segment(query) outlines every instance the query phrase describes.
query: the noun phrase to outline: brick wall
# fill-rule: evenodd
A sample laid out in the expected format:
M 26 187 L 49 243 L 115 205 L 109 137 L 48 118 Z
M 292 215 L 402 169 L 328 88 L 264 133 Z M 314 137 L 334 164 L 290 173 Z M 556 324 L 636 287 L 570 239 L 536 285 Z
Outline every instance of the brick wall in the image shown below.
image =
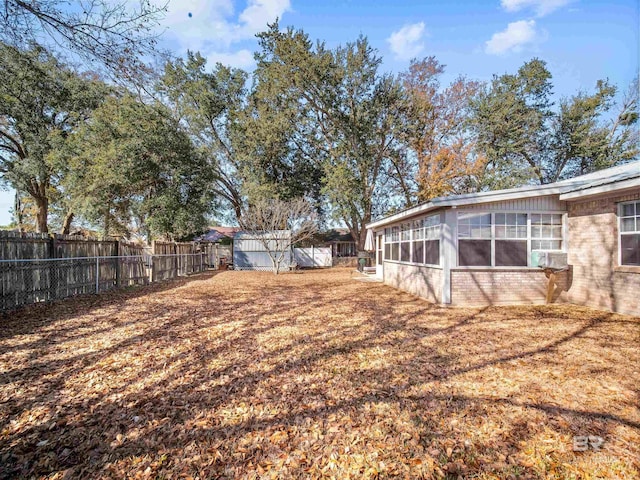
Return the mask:
M 538 303 L 545 303 L 548 283 L 548 279 L 542 270 L 535 269 L 512 268 L 514 269 L 451 269 L 452 304 L 457 305 L 519 304 Z M 565 296 L 570 272 L 561 272 L 556 275 L 556 285 L 553 297 L 554 302 L 563 301 Z
M 640 267 L 619 267 L 618 262 L 618 226 L 617 215 L 618 203 L 640 199 L 640 192 L 624 196 L 611 196 L 585 201 L 568 202 L 569 232 L 569 246 L 568 261 L 573 267 L 572 283 L 566 297 L 567 302 L 584 305 L 640 316 Z
M 404 264 L 392 262 L 384 262 L 384 283 L 394 287 L 424 298 L 432 302 L 440 303 L 442 298 L 442 269 Z

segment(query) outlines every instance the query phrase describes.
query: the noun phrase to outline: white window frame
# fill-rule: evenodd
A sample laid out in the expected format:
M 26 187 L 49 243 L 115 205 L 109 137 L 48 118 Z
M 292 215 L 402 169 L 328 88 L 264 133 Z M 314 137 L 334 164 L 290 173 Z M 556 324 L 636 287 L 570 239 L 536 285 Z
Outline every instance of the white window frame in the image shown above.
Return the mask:
M 619 267 L 638 267 L 638 265 L 627 265 L 622 263 L 622 235 L 636 235 L 640 234 L 640 211 L 637 205 L 640 205 L 640 199 L 623 202 L 618 203 L 617 227 L 618 229 L 617 236 L 618 250 L 617 254 L 618 258 L 617 263 Z M 635 224 L 636 222 L 635 230 L 630 232 L 622 232 L 622 220 L 625 218 L 630 218 L 630 216 L 624 216 L 623 211 L 624 205 L 636 204 L 634 218 L 636 219 Z
M 532 251 L 531 244 L 531 216 L 536 214 L 547 215 L 561 215 L 561 228 L 562 234 L 560 250 L 534 250 L 537 251 L 554 251 L 567 252 L 568 244 L 567 213 L 555 211 L 542 211 L 534 210 L 530 211 L 516 210 L 512 211 L 508 210 L 460 210 L 456 212 L 455 237 L 455 268 L 466 269 L 522 269 L 526 268 L 537 269 L 538 267 L 531 265 L 531 255 Z M 495 214 L 504 214 L 510 213 L 523 214 L 527 214 L 527 266 L 495 266 Z M 485 215 L 491 214 L 491 266 L 463 266 L 459 265 L 459 241 L 458 220 L 460 215 Z M 489 241 L 489 238 L 484 239 Z
M 437 240 L 439 241 L 439 249 L 442 253 L 442 217 L 440 213 L 429 215 L 423 218 L 424 231 L 423 242 Z M 419 264 L 424 266 L 442 268 L 441 259 L 441 255 L 438 254 L 438 264 L 424 263 Z M 426 249 L 423 245 L 423 258 L 426 258 Z M 430 224 L 430 219 L 434 220 Z
M 412 256 L 412 240 L 413 220 L 405 221 L 400 224 L 400 233 L 399 250 L 399 254 L 398 261 L 404 263 L 410 263 Z M 402 261 L 402 245 L 409 243 L 408 253 L 409 261 Z
M 442 250 L 442 218 L 441 213 L 436 213 L 428 215 L 414 218 L 397 223 L 384 229 L 384 235 L 385 243 L 397 243 L 398 245 L 398 260 L 394 260 L 385 257 L 385 253 L 383 249 L 383 262 L 389 261 L 396 263 L 434 268 L 442 268 L 441 253 L 438 257 L 439 263 L 435 264 L 431 264 L 419 262 L 413 262 L 413 247 L 414 241 L 439 240 L 440 253 Z M 402 261 L 401 251 L 402 243 L 409 243 L 409 261 Z M 408 225 L 408 240 L 402 240 L 402 225 Z M 422 239 L 417 239 L 415 234 L 416 230 L 416 222 L 420 225 L 417 229 L 422 232 Z M 391 232 L 389 236 L 391 240 L 387 242 L 387 232 Z M 390 253 L 393 248 L 392 244 L 390 247 Z M 427 255 L 425 251 L 422 255 Z

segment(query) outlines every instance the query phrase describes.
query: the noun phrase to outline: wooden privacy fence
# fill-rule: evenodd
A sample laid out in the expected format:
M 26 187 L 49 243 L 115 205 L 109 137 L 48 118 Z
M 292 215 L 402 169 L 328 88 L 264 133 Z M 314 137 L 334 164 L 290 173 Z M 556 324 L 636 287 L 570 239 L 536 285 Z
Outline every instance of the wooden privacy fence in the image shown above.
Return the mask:
M 202 271 L 206 266 L 203 256 L 199 250 L 197 244 L 188 242 L 153 242 L 152 247 L 151 270 L 151 282 L 171 279 L 198 271 Z
M 216 269 L 220 267 L 221 263 L 228 264 L 232 263 L 233 257 L 233 250 L 231 245 L 218 245 L 220 244 L 206 242 L 198 244 L 206 263 L 209 268 L 214 268 Z
M 197 244 L 158 242 L 149 250 L 142 246 L 111 240 L 88 240 L 80 237 L 40 234 L 22 234 L 15 232 L 0 231 L 0 310 L 9 310 L 33 303 L 50 301 L 80 294 L 95 293 L 132 285 L 142 285 L 200 272 L 209 267 Z

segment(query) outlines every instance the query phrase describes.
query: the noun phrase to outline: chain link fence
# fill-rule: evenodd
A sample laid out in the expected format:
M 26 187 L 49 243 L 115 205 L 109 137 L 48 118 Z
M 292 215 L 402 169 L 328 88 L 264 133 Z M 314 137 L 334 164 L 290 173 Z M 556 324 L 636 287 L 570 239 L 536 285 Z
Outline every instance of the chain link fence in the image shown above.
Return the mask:
M 97 293 L 128 286 L 141 285 L 167 280 L 204 271 L 209 267 L 205 253 L 189 254 L 106 256 L 42 259 L 22 259 L 0 260 L 0 310 L 5 311 L 35 303 L 52 301 L 82 294 Z

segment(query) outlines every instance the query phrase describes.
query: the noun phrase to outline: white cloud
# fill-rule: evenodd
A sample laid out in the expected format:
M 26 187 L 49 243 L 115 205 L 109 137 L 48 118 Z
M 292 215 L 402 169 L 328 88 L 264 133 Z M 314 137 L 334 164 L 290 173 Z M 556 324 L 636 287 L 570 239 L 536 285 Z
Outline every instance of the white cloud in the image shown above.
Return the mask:
M 251 67 L 254 63 L 253 53 L 245 48 L 231 53 L 227 53 L 213 52 L 207 56 L 207 65 L 212 66 L 218 62 L 228 66 L 245 69 Z
M 167 14 L 162 24 L 166 29 L 163 38 L 170 43 L 170 48 L 181 55 L 188 50 L 198 51 L 211 62 L 215 61 L 239 67 L 250 67 L 253 63 L 253 55 L 241 43 L 253 40 L 256 33 L 266 29 L 267 25 L 291 9 L 290 0 L 248 0 L 240 2 L 233 0 L 170 0 Z
M 501 4 L 504 9 L 509 12 L 516 12 L 525 9 L 533 9 L 538 16 L 541 17 L 546 15 L 570 3 L 573 0 L 501 0 Z
M 237 35 L 250 37 L 263 30 L 267 27 L 267 23 L 273 22 L 276 18 L 280 17 L 286 12 L 290 10 L 290 0 L 249 0 L 247 7 L 239 16 L 240 22 L 237 31 Z
M 524 20 L 513 22 L 508 24 L 507 28 L 503 31 L 493 34 L 492 38 L 485 43 L 485 53 L 500 55 L 511 51 L 516 52 L 521 51 L 524 46 L 532 44 L 539 40 L 539 34 L 536 30 L 536 24 L 534 20 L 525 21 Z
M 400 30 L 393 32 L 387 40 L 393 53 L 397 59 L 408 60 L 417 56 L 424 50 L 424 44 L 422 41 L 426 33 L 423 21 L 415 24 L 405 25 Z

